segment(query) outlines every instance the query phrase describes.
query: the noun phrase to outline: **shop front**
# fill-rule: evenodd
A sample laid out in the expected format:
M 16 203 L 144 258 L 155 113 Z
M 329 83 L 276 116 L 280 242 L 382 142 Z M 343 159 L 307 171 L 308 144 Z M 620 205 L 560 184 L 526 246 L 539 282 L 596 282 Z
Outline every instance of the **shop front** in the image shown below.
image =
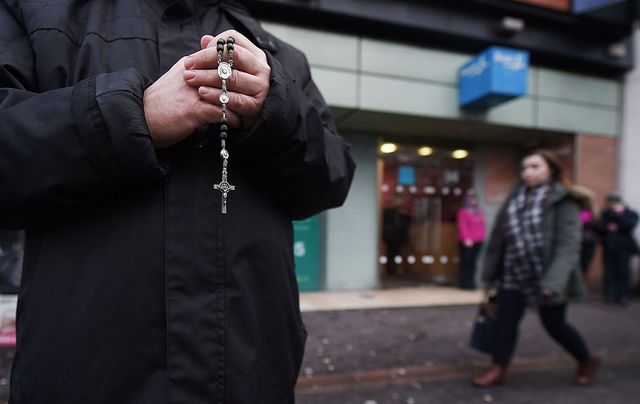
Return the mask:
M 399 277 L 406 281 L 452 284 L 457 280 L 459 259 L 456 223 L 457 212 L 463 205 L 466 195 L 475 194 L 474 183 L 474 166 L 473 155 L 468 150 L 415 144 L 385 142 L 381 146 L 382 183 L 380 189 L 380 213 L 382 228 L 379 248 L 380 254 L 379 259 L 383 284 L 393 285 Z

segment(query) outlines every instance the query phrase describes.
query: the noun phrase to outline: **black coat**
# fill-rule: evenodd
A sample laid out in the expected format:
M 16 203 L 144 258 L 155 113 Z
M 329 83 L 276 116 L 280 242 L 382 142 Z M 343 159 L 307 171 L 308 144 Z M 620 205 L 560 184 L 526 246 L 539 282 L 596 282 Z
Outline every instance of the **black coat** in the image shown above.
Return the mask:
M 11 379 L 11 404 L 290 403 L 302 358 L 306 333 L 301 320 L 293 264 L 291 219 L 307 217 L 344 202 L 355 168 L 346 143 L 336 132 L 327 107 L 311 79 L 304 54 L 263 31 L 241 6 L 229 1 L 94 0 L 20 1 L 4 0 L 0 2 L 0 228 L 27 228 L 23 281 L 18 304 L 18 346 Z M 215 34 L 232 26 L 242 32 L 266 52 L 272 71 L 271 86 L 258 126 L 249 133 L 230 133 L 230 181 L 237 189 L 229 195 L 229 214 L 220 215 L 221 196 L 212 186 L 220 181 L 221 167 L 216 130 L 205 127 L 171 149 L 153 150 L 141 103 L 144 89 L 184 55 L 197 51 L 201 34 Z
M 606 208 L 601 211 L 600 219 L 597 225 L 605 252 L 618 253 L 622 252 L 638 254 L 638 246 L 633 236 L 633 231 L 638 222 L 638 215 L 634 210 L 627 208 L 620 214 L 615 213 L 612 209 Z M 618 229 L 612 232 L 607 229 L 609 224 L 615 224 Z

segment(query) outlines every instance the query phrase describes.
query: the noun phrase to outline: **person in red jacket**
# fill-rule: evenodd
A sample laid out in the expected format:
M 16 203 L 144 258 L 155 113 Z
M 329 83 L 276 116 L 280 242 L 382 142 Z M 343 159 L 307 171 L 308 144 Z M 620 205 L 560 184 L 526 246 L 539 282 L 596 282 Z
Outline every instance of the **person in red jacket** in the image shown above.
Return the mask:
M 459 286 L 463 289 L 475 289 L 475 280 L 476 264 L 477 258 L 482 246 L 486 234 L 484 215 L 477 197 L 474 193 L 470 193 L 466 196 L 464 206 L 458 211 L 457 218 L 458 234 L 461 258 L 460 262 L 459 279 Z

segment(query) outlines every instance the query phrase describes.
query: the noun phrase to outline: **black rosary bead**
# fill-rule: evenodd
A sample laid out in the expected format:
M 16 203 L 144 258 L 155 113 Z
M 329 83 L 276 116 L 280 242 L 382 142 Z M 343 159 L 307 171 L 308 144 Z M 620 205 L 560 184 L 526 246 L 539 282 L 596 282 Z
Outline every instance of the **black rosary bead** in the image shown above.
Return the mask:
M 234 44 L 235 42 L 234 38 L 230 36 L 227 39 L 227 43 L 230 44 Z
M 234 39 L 230 36 L 227 41 L 219 39 L 217 44 L 218 54 L 218 60 L 220 64 L 218 70 L 218 74 L 222 81 L 222 94 L 220 97 L 222 104 L 222 116 L 220 120 L 220 133 L 221 145 L 220 156 L 223 160 L 222 179 L 219 184 L 214 184 L 214 189 L 219 190 L 222 194 L 221 213 L 227 214 L 227 197 L 229 192 L 235 190 L 235 186 L 231 185 L 228 181 L 228 170 L 227 172 L 229 153 L 225 147 L 228 134 L 227 118 L 225 114 L 228 100 L 227 91 L 227 81 L 230 77 L 233 64 L 233 57 Z M 225 43 L 228 51 L 228 61 L 223 64 L 222 59 Z

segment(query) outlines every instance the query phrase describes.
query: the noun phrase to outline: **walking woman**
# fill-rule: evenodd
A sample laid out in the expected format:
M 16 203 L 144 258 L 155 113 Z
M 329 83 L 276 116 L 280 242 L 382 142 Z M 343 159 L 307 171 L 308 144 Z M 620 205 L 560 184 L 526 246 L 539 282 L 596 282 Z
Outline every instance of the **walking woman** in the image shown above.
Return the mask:
M 506 371 L 514 353 L 517 341 L 519 325 L 527 307 L 537 310 L 544 328 L 552 338 L 571 354 L 578 363 L 575 384 L 586 385 L 593 383 L 601 360 L 591 354 L 580 334 L 566 320 L 567 298 L 586 294 L 579 266 L 579 260 L 581 239 L 580 206 L 570 189 L 563 184 L 561 167 L 556 156 L 548 150 L 538 150 L 526 156 L 522 162 L 521 182 L 517 185 L 499 212 L 496 224 L 488 241 L 486 256 L 482 268 L 482 278 L 486 285 L 494 286 L 497 291 L 497 324 L 493 363 L 489 370 L 472 381 L 477 387 L 487 387 L 504 381 Z
M 485 224 L 483 210 L 480 208 L 477 196 L 473 193 L 468 193 L 465 198 L 464 206 L 458 211 L 457 218 L 458 236 L 461 256 L 459 274 L 459 287 L 463 289 L 475 289 L 476 261 L 485 237 Z

